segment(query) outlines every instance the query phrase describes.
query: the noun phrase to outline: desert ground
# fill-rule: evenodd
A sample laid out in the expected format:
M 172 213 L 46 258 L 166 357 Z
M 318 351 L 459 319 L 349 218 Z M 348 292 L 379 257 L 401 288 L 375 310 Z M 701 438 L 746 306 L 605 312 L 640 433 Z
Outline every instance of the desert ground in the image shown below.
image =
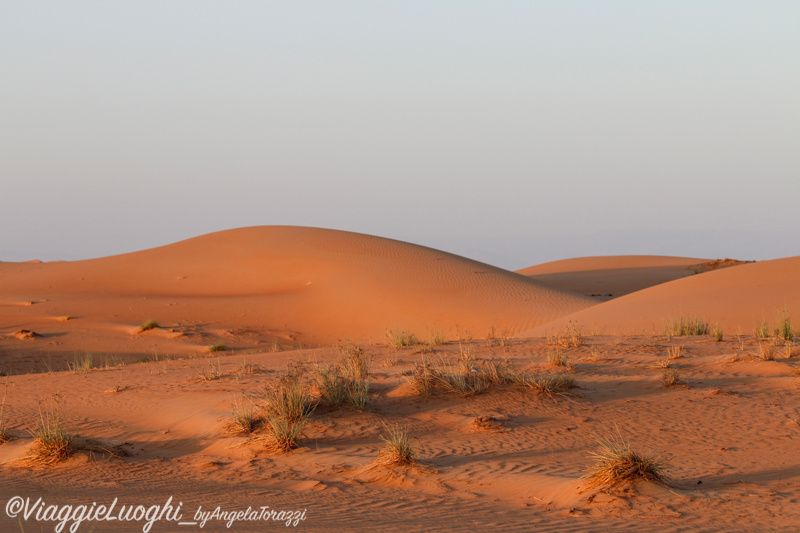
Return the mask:
M 274 226 L 235 229 L 140 252 L 83 261 L 0 263 L 0 429 L 6 440 L 0 446 L 0 529 L 4 531 L 54 531 L 59 522 L 11 512 L 17 496 L 61 507 L 86 505 L 151 506 L 180 501 L 183 521 L 155 520 L 150 532 L 199 530 L 203 510 L 240 511 L 249 507 L 306 513 L 289 527 L 312 531 L 786 531 L 800 523 L 800 347 L 794 345 L 800 308 L 800 257 L 763 261 L 655 256 L 586 257 L 552 262 L 512 272 L 429 248 L 378 237 L 322 229 Z M 286 528 L 284 518 L 232 522 L 209 517 L 203 531 L 261 531 Z M 641 460 L 637 472 L 597 469 L 603 446 Z M 143 531 L 144 520 L 83 522 L 78 531 Z M 287 398 L 301 406 L 293 419 L 280 410 Z M 45 437 L 67 444 L 54 451 Z

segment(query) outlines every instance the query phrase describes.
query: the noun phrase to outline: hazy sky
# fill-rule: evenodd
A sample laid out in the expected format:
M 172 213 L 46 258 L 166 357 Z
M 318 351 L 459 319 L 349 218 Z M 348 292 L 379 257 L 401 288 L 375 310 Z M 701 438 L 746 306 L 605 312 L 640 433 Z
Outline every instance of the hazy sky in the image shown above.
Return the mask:
M 429 245 L 513 269 L 563 257 L 633 253 L 762 259 L 800 254 L 800 2 L 794 1 L 427 1 L 227 1 L 0 1 L 0 260 L 87 258 L 158 246 L 213 231 L 251 225 L 305 225 L 357 231 Z

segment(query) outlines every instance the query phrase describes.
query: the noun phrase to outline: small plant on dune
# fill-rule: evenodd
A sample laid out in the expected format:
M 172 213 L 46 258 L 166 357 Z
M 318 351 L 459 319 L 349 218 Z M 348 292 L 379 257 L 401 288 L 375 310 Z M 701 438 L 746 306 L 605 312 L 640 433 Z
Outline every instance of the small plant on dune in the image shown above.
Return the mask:
M 272 439 L 272 446 L 279 451 L 287 452 L 297 447 L 297 441 L 304 427 L 314 410 L 315 406 L 311 401 L 311 397 L 303 380 L 302 372 L 288 372 L 275 386 L 266 388 L 265 397 L 266 425 Z
M 774 354 L 772 345 L 766 342 L 761 342 L 763 343 L 759 343 L 759 350 L 757 354 L 758 358 L 765 361 L 770 361 L 774 360 Z
M 567 356 L 563 354 L 557 349 L 552 349 L 547 352 L 548 363 L 555 366 L 566 366 L 568 360 Z
M 524 381 L 526 385 L 541 394 L 545 394 L 551 396 L 558 394 L 565 394 L 566 391 L 575 387 L 575 379 L 572 373 L 564 373 L 560 374 L 549 374 L 529 377 Z
M 379 458 L 382 463 L 389 466 L 403 466 L 413 464 L 415 460 L 416 453 L 411 444 L 407 426 L 402 427 L 396 423 L 391 427 L 384 424 L 385 432 L 381 434 L 379 438 L 385 443 L 385 447 L 379 453 Z
M 554 337 L 548 337 L 546 342 L 550 345 L 555 345 L 564 348 L 577 348 L 583 346 L 585 343 L 585 338 L 579 326 L 573 322 L 569 322 L 562 332 Z
M 220 364 L 218 359 L 216 365 L 212 364 L 208 365 L 205 370 L 199 373 L 198 378 L 203 381 L 212 381 L 220 379 L 223 375 Z
M 430 395 L 434 389 L 438 378 L 435 367 L 423 357 L 421 361 L 415 364 L 412 376 L 409 381 L 412 389 L 418 394 L 422 396 Z
M 716 342 L 721 342 L 724 340 L 723 331 L 720 325 L 715 325 L 713 329 L 713 335 Z
M 610 487 L 623 483 L 634 483 L 641 480 L 663 485 L 667 483 L 667 478 L 664 472 L 666 465 L 660 456 L 649 454 L 641 454 L 633 450 L 628 442 L 623 439 L 617 427 L 616 434 L 606 438 L 594 436 L 599 446 L 599 450 L 590 454 L 595 458 L 595 463 L 582 478 L 594 487 L 606 486 Z
M 766 318 L 763 318 L 761 322 L 756 326 L 754 332 L 754 336 L 762 338 L 768 338 L 770 335 L 770 327 L 768 322 Z
M 146 331 L 158 328 L 160 327 L 159 323 L 156 320 L 150 319 L 146 321 L 140 326 L 140 331 Z
M 664 369 L 662 377 L 663 382 L 666 387 L 676 387 L 684 384 L 680 379 L 677 370 L 674 368 L 668 367 Z
M 669 346 L 668 349 L 668 353 L 667 358 L 671 360 L 677 359 L 681 357 L 682 355 L 682 346 Z
M 258 427 L 261 422 L 261 418 L 256 413 L 256 409 L 254 403 L 248 398 L 239 398 L 232 403 L 233 426 L 237 432 L 245 434 L 250 434 Z
M 786 356 L 787 359 L 791 358 L 793 354 L 793 341 L 789 340 L 785 342 Z
M 429 337 L 429 345 L 433 346 L 436 345 L 442 345 L 446 343 L 446 339 L 443 333 L 439 329 L 438 327 L 434 327 L 432 331 L 430 332 Z
M 349 343 L 340 348 L 340 357 L 336 363 L 318 368 L 315 377 L 315 382 L 322 404 L 333 408 L 337 408 L 346 403 L 360 410 L 366 410 L 369 406 L 368 398 L 370 357 L 366 355 L 362 347 Z
M 68 363 L 69 370 L 73 373 L 85 373 L 89 371 L 94 368 L 93 361 L 93 357 L 91 353 L 86 353 L 83 357 L 79 358 L 77 357 L 70 363 Z
M 208 350 L 210 352 L 218 352 L 225 351 L 226 349 L 224 345 L 220 344 L 209 345 Z
M 786 314 L 779 320 L 775 332 L 775 336 L 786 341 L 791 341 L 793 338 L 793 333 L 790 315 Z
M 74 437 L 65 430 L 58 406 L 58 401 L 54 398 L 44 410 L 40 404 L 39 415 L 33 435 L 35 439 L 35 444 L 33 448 L 33 457 L 36 461 L 46 464 L 55 464 L 68 458 L 73 452 L 71 444 Z
M 666 369 L 671 368 L 672 364 L 669 358 L 665 358 L 656 363 L 656 367 Z
M 709 323 L 699 318 L 693 318 L 682 316 L 677 319 L 669 323 L 665 327 L 665 335 L 672 336 L 701 335 L 707 335 L 709 332 Z
M 388 341 L 390 346 L 396 349 L 419 344 L 419 340 L 416 335 L 406 330 L 388 330 L 387 335 Z

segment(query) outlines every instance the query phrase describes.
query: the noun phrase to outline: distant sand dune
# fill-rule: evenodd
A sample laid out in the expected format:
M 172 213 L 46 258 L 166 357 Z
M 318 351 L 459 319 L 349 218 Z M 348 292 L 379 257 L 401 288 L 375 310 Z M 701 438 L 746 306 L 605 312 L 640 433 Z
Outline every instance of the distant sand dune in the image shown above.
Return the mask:
M 662 332 L 664 323 L 682 315 L 700 318 L 722 326 L 728 334 L 752 334 L 756 325 L 764 319 L 774 323 L 785 311 L 795 318 L 795 326 L 800 326 L 800 256 L 745 264 L 736 267 L 702 273 L 651 287 L 561 318 L 547 325 L 534 328 L 522 335 L 537 336 L 560 329 L 569 322 L 579 323 L 588 334 L 594 331 L 601 333 Z
M 665 256 L 647 256 L 627 255 L 625 256 L 602 256 L 574 258 L 546 263 L 519 270 L 517 272 L 553 286 L 591 296 L 599 301 L 605 301 L 641 290 L 656 285 L 702 272 L 743 264 L 743 262 L 728 259 L 718 260 Z
M 13 330 L 25 328 L 56 336 L 48 350 L 126 353 L 190 351 L 218 342 L 239 348 L 272 342 L 311 345 L 331 343 L 343 338 L 358 341 L 382 341 L 388 328 L 407 328 L 425 339 L 434 326 L 453 338 L 460 330 L 482 338 L 492 329 L 517 333 L 593 304 L 591 300 L 511 272 L 440 251 L 390 239 L 324 229 L 270 226 L 227 230 L 140 252 L 84 261 L 44 263 L 0 263 L 0 302 L 36 301 L 30 307 L 0 306 L 3 328 Z M 146 319 L 153 319 L 176 335 L 129 334 Z M 68 315 L 80 318 L 63 322 L 52 321 L 52 317 Z

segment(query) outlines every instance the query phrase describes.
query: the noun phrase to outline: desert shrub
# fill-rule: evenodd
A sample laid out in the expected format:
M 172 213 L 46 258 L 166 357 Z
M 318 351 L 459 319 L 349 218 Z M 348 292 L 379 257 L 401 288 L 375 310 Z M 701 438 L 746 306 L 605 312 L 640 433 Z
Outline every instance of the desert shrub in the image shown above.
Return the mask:
M 314 410 L 315 406 L 312 402 L 308 389 L 304 382 L 302 371 L 289 372 L 273 387 L 267 387 L 264 394 L 265 399 L 266 425 L 272 439 L 272 444 L 277 450 L 287 452 L 297 447 L 297 441 L 304 427 Z
M 36 461 L 46 464 L 53 464 L 63 461 L 69 457 L 73 452 L 71 444 L 74 437 L 65 430 L 56 399 L 43 408 L 40 404 L 39 414 L 33 434 L 35 441 L 33 449 L 33 457 Z
M 633 483 L 640 480 L 666 485 L 667 479 L 664 471 L 666 467 L 664 462 L 659 456 L 650 454 L 641 454 L 633 450 L 628 442 L 623 439 L 617 427 L 616 434 L 606 438 L 594 436 L 599 446 L 599 451 L 592 452 L 595 462 L 583 477 L 592 486 L 613 486 L 622 483 Z
M 340 348 L 340 356 L 337 362 L 331 365 L 318 367 L 314 380 L 318 392 L 320 396 L 320 403 L 329 407 L 337 408 L 347 403 L 360 410 L 366 410 L 369 406 L 368 396 L 369 388 L 368 374 L 369 376 L 370 359 L 361 347 L 353 344 L 348 344 Z
M 73 373 L 85 373 L 90 371 L 94 367 L 93 362 L 93 357 L 91 353 L 87 353 L 81 357 L 76 356 L 72 362 L 68 364 L 69 370 Z
M 388 330 L 387 335 L 389 345 L 397 349 L 405 347 L 419 344 L 419 340 L 416 335 L 406 330 Z
M 383 464 L 394 466 L 400 466 L 412 464 L 415 460 L 416 453 L 411 444 L 407 426 L 400 427 L 397 423 L 391 427 L 384 425 L 385 431 L 380 435 L 380 439 L 385 442 L 385 447 L 379 452 L 379 458 Z
M 147 331 L 153 329 L 159 328 L 160 327 L 159 323 L 156 320 L 150 319 L 146 321 L 140 326 L 140 331 Z
M 575 387 L 575 379 L 572 373 L 551 374 L 547 374 L 529 377 L 524 381 L 526 385 L 541 394 L 552 396 L 556 394 L 562 394 Z
M 709 323 L 699 318 L 693 318 L 682 316 L 677 319 L 670 322 L 665 325 L 665 335 L 679 336 L 694 335 L 707 335 L 709 332 Z
M 677 370 L 674 368 L 668 367 L 664 369 L 662 377 L 663 382 L 665 386 L 670 387 L 674 387 L 682 385 L 683 383 L 680 379 Z
M 220 344 L 209 345 L 208 350 L 210 352 L 218 352 L 225 351 L 226 349 L 224 345 Z

